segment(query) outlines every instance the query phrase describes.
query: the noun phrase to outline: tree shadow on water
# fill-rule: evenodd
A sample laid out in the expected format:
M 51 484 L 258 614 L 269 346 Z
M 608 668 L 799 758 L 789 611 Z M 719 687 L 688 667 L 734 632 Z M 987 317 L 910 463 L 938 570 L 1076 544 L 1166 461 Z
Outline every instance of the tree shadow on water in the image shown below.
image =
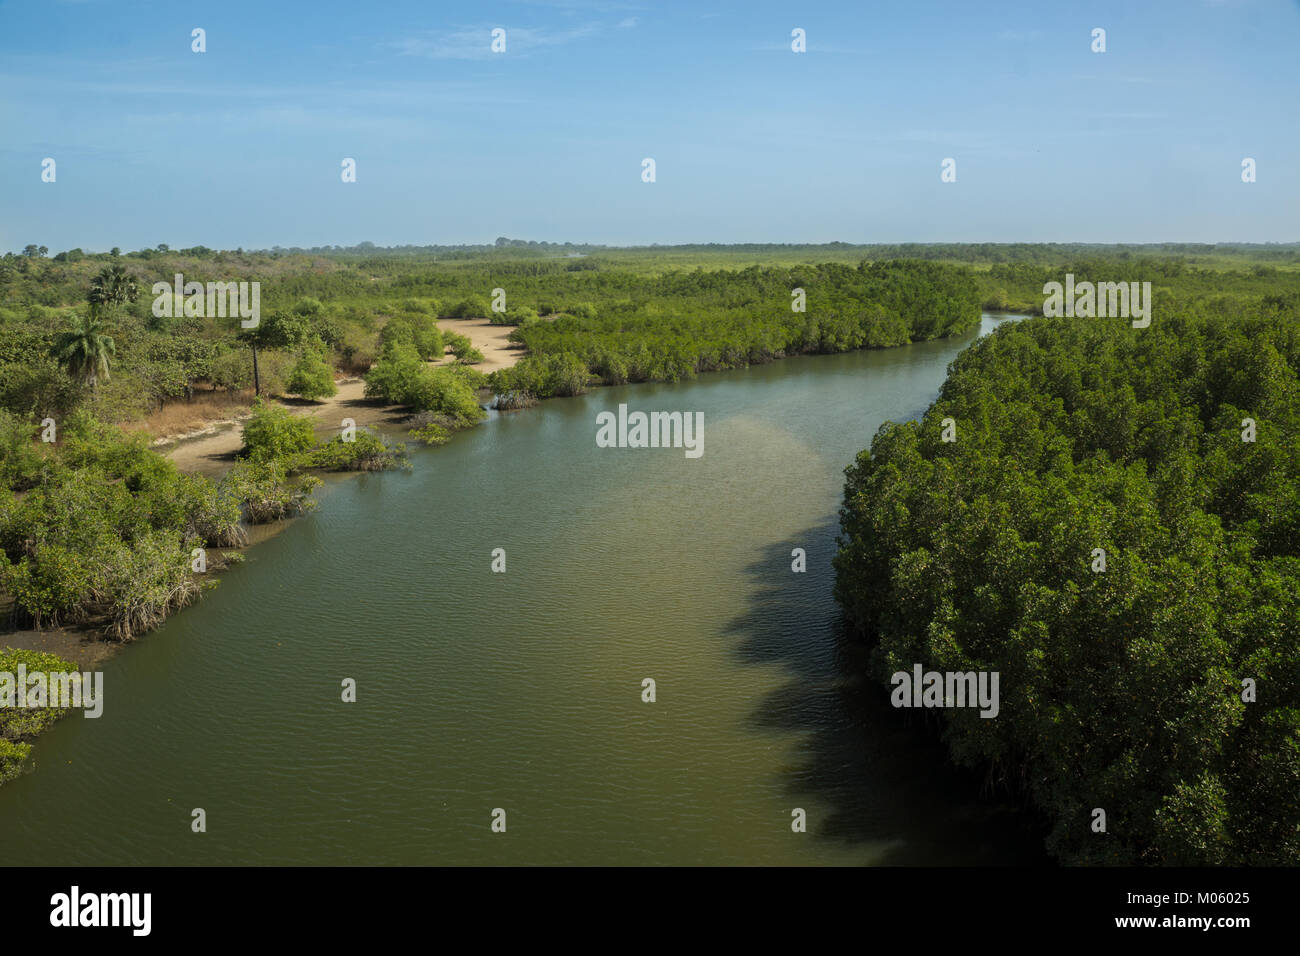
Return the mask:
M 789 679 L 758 702 L 749 720 L 760 733 L 798 734 L 797 759 L 782 775 L 781 790 L 794 801 L 808 801 L 808 832 L 816 838 L 860 849 L 865 862 L 888 865 L 1048 865 L 1042 822 L 1011 795 L 982 792 L 982 775 L 953 765 L 933 723 L 925 723 L 921 712 L 891 708 L 887 688 L 868 678 L 868 647 L 851 633 L 834 600 L 832 559 L 838 525 L 831 521 L 769 548 L 745 570 L 753 585 L 749 608 L 729 624 L 727 631 L 738 639 L 734 652 L 743 663 L 782 667 Z M 793 573 L 791 550 L 799 546 L 807 551 L 807 572 Z

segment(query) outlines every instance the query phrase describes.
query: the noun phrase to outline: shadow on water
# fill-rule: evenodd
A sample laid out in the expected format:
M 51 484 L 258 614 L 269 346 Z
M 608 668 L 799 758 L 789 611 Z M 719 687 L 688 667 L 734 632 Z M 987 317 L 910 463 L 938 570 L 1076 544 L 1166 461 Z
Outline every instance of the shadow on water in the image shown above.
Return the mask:
M 927 725 L 915 712 L 893 709 L 886 689 L 867 680 L 868 648 L 852 636 L 831 594 L 837 521 L 830 521 L 791 540 L 766 548 L 761 559 L 745 569 L 754 585 L 749 609 L 728 626 L 739 640 L 734 652 L 743 663 L 783 667 L 790 679 L 759 702 L 749 719 L 761 731 L 800 734 L 799 757 L 784 774 L 783 790 L 793 798 L 817 798 L 827 806 L 815 814 L 809 808 L 809 832 L 818 839 L 875 851 L 871 861 L 885 865 L 1052 865 L 1042 846 L 1046 829 L 1010 795 L 982 793 L 983 775 L 952 765 L 934 724 Z M 806 548 L 808 565 L 806 574 L 791 571 L 791 548 Z

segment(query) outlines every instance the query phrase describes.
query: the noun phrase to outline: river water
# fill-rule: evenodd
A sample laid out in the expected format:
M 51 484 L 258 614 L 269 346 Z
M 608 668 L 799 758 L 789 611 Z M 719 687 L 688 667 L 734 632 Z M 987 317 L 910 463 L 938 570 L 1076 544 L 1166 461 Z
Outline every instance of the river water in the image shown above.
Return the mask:
M 34 771 L 0 788 L 0 862 L 11 864 L 1041 864 L 1041 836 L 1022 813 L 980 790 L 979 779 L 949 767 L 942 747 L 862 679 L 862 652 L 842 634 L 831 590 L 836 523 L 845 467 L 885 420 L 917 417 L 933 399 L 955 354 L 974 339 L 971 335 L 888 350 L 796 358 L 681 384 L 610 388 L 494 417 L 441 448 L 417 450 L 413 472 L 355 476 L 326 484 L 318 511 L 256 547 L 202 601 L 105 664 L 105 714 L 96 721 L 73 714 L 37 742 Z M 704 455 L 691 460 L 679 449 L 608 449 L 595 446 L 596 414 L 624 403 L 632 410 L 704 413 Z M 793 548 L 806 549 L 807 572 L 791 572 Z M 343 679 L 356 680 L 357 702 L 341 701 Z M 206 833 L 190 828 L 194 808 L 206 811 Z M 792 832 L 794 809 L 806 812 L 807 832 Z M 644 678 L 655 680 L 656 702 L 642 701 Z M 491 571 L 496 548 L 505 550 L 506 572 Z M 505 833 L 490 827 L 497 807 L 505 811 Z M 1004 317 L 984 316 L 981 333 Z

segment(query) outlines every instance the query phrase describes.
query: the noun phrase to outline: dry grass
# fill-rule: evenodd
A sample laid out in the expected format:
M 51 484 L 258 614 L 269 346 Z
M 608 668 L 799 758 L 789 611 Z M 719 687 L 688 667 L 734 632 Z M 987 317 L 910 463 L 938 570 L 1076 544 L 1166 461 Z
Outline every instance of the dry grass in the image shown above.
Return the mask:
M 155 438 L 164 438 L 185 435 L 202 429 L 216 422 L 231 420 L 247 414 L 252 404 L 252 389 L 236 392 L 228 392 L 224 390 L 196 391 L 192 401 L 180 400 L 168 403 L 159 410 L 138 421 L 122 426 L 129 431 L 143 431 Z

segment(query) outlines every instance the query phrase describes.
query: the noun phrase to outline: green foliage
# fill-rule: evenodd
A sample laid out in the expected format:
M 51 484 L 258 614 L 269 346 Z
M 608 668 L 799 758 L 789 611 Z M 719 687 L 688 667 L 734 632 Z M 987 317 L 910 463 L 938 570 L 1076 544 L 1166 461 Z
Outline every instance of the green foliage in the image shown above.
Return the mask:
M 258 400 L 254 404 L 253 416 L 243 425 L 244 448 L 242 454 L 256 461 L 290 458 L 314 445 L 315 440 L 313 424 L 310 418 L 294 414 L 282 406 Z
M 851 267 L 832 263 L 788 269 L 747 269 L 736 272 L 675 272 L 647 278 L 620 276 L 598 272 L 582 284 L 605 295 L 599 309 L 588 302 L 574 304 L 552 321 L 529 320 L 511 332 L 510 340 L 527 348 L 529 355 L 515 369 L 493 373 L 499 407 L 513 407 L 555 395 L 581 394 L 592 375 L 605 384 L 689 379 L 702 372 L 762 363 L 794 354 L 892 346 L 965 332 L 979 319 L 979 291 L 969 271 L 960 268 L 922 261 L 892 261 Z M 794 311 L 793 289 L 804 289 L 805 311 Z
M 31 753 L 30 741 L 42 733 L 67 712 L 67 708 L 5 706 L 5 702 L 0 700 L 0 784 L 12 779 L 21 773 L 22 765 Z M 19 665 L 23 665 L 27 673 L 62 674 L 77 674 L 78 670 L 74 664 L 53 654 L 21 649 L 0 648 L 0 673 L 17 674 Z M 17 693 L 23 693 L 25 688 L 15 688 Z
M 451 432 L 446 428 L 434 422 L 430 422 L 409 430 L 410 437 L 426 445 L 431 446 L 441 445 L 450 440 Z
M 39 423 L 24 416 L 0 409 L 0 482 L 4 487 L 22 490 L 37 484 L 46 471 L 49 458 L 46 448 L 37 440 L 40 429 Z
M 475 389 L 486 380 L 481 374 L 468 369 L 445 367 L 432 367 L 422 362 L 412 346 L 397 345 L 386 349 L 384 357 L 372 367 L 366 378 L 366 397 L 377 397 L 391 403 L 405 405 L 417 411 L 428 411 L 441 415 L 440 425 L 456 428 L 471 425 L 486 417 L 475 395 Z
M 472 341 L 468 336 L 449 330 L 444 330 L 442 334 L 444 343 L 446 348 L 451 350 L 452 354 L 458 358 L 472 348 Z
M 93 387 L 100 379 L 107 380 L 110 376 L 110 358 L 117 352 L 113 338 L 105 334 L 103 325 L 97 316 L 89 313 L 82 315 L 74 313 L 70 317 L 70 328 L 59 336 L 53 344 L 52 354 L 73 377 L 84 381 Z
M 1001 712 L 995 720 L 961 709 L 940 711 L 946 740 L 959 763 L 986 766 L 994 778 L 1024 789 L 1052 823 L 1048 847 L 1067 863 L 1300 864 L 1300 352 L 1300 309 L 1283 307 L 1264 318 L 1203 317 L 1199 307 L 1160 311 L 1149 328 L 1133 330 L 1126 321 L 1033 319 L 1003 326 L 959 355 L 936 402 L 919 422 L 884 425 L 847 473 L 835 595 L 872 648 L 874 675 L 881 680 L 916 663 L 938 671 L 994 670 L 1000 674 Z M 1108 811 L 1107 834 L 1094 834 L 1089 827 L 1094 806 Z M 1258 701 L 1242 702 L 1243 679 L 1258 682 Z M 944 443 L 942 419 L 956 421 L 957 441 Z M 1258 422 L 1255 442 L 1242 441 L 1244 418 Z M 1104 573 L 1092 570 L 1097 548 L 1107 554 Z
M 0 407 L 45 418 L 89 402 L 103 418 L 136 420 L 167 403 L 189 398 L 198 380 L 233 390 L 251 385 L 251 346 L 257 347 L 263 395 L 286 392 L 299 351 L 323 341 L 337 367 L 362 375 L 381 355 L 381 326 L 387 343 L 410 343 L 425 360 L 441 359 L 444 347 L 431 315 L 482 317 L 513 325 L 509 339 L 533 356 L 572 353 L 602 382 L 676 381 L 718 368 L 738 368 L 793 354 L 891 346 L 970 329 L 979 303 L 1030 312 L 1041 308 L 1043 283 L 1072 270 L 1078 279 L 1153 280 L 1158 296 L 1175 296 L 1181 308 L 1225 310 L 1259 306 L 1263 295 L 1284 304 L 1300 292 L 1300 246 L 1114 246 L 1001 244 L 801 245 L 699 245 L 629 249 L 512 240 L 485 246 L 280 250 L 262 253 L 194 248 L 42 258 L 36 245 L 30 256 L 0 255 Z M 129 284 L 171 283 L 177 271 L 197 281 L 261 281 L 263 313 L 259 329 L 243 330 L 235 317 L 152 316 L 149 296 L 132 298 Z M 88 393 L 80 362 L 73 375 L 52 356 L 52 346 L 69 324 L 70 304 L 88 299 L 113 330 L 112 380 Z M 510 310 L 492 314 L 486 296 L 497 287 L 509 289 Z M 792 312 L 790 294 L 797 286 L 807 292 L 807 312 Z M 531 306 L 550 318 L 535 320 Z
M 317 446 L 300 459 L 300 467 L 339 471 L 376 471 L 410 467 L 406 446 L 401 443 L 389 442 L 381 436 L 365 431 L 357 431 L 351 441 L 344 441 L 342 435 Z
M 249 389 L 253 387 L 252 363 L 249 354 L 245 351 L 227 350 L 214 357 L 208 369 L 208 379 L 213 386 L 231 391 Z
M 300 515 L 314 509 L 317 504 L 309 495 L 322 481 L 314 476 L 291 476 L 291 466 L 284 460 L 273 458 L 243 460 L 231 468 L 222 479 L 220 485 L 221 491 L 238 501 L 246 520 L 252 524 L 268 523 Z
M 309 297 L 305 297 L 297 301 L 291 310 L 296 315 L 309 318 L 319 316 L 323 310 L 323 304 L 317 299 Z
M 449 307 L 441 310 L 444 318 L 480 318 L 489 316 L 491 312 L 485 299 L 480 296 L 469 296 L 459 300 Z
M 484 361 L 484 357 L 481 351 L 472 345 L 472 341 L 468 336 L 449 330 L 443 330 L 442 335 L 445 346 L 450 349 L 457 361 L 466 364 L 473 364 Z
M 286 384 L 287 391 L 310 400 L 317 400 L 335 395 L 338 390 L 333 377 L 333 371 L 316 350 L 308 349 L 301 354 L 290 375 Z
M 398 316 L 390 319 L 380 334 L 380 341 L 383 348 L 392 345 L 407 345 L 413 347 L 420 358 L 429 361 L 441 359 L 445 352 L 445 343 L 444 334 L 431 315 L 418 314 L 411 316 Z
M 6 488 L 0 496 L 0 589 L 12 596 L 16 614 L 40 627 L 100 620 L 108 635 L 124 641 L 158 624 L 169 613 L 193 600 L 200 589 L 189 568 L 192 548 L 234 546 L 242 541 L 238 503 L 205 479 L 182 474 L 150 448 L 144 435 L 129 436 L 80 412 L 63 424 L 63 443 L 56 454 L 47 454 L 38 475 L 24 478 L 29 490 L 17 497 Z
M 133 302 L 138 296 L 138 286 L 133 276 L 121 265 L 113 265 L 105 268 L 94 277 L 86 300 L 93 305 L 114 307 Z
M 489 317 L 490 323 L 494 325 L 510 326 L 529 325 L 539 320 L 537 310 L 524 306 L 511 306 L 503 312 L 492 312 Z

